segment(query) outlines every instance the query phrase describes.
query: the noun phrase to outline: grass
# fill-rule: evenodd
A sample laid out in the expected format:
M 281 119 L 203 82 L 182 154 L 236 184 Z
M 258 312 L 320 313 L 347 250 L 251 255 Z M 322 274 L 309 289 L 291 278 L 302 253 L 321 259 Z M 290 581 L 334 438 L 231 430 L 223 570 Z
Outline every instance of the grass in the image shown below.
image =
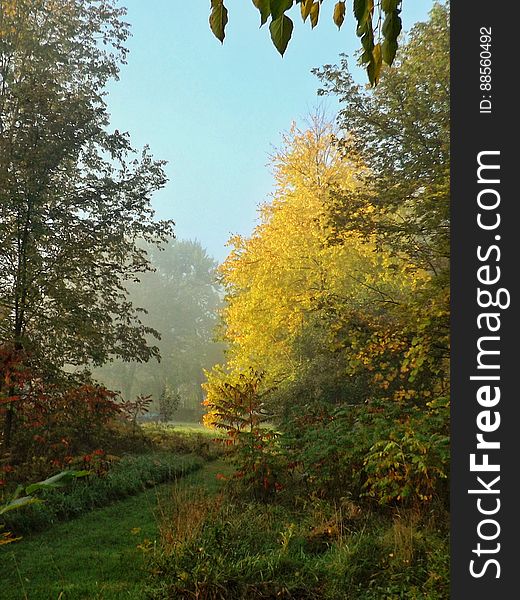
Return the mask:
M 164 484 L 101 509 L 94 510 L 71 521 L 54 525 L 50 530 L 24 538 L 21 542 L 0 548 L 0 594 L 2 600 L 27 599 L 33 600 L 66 599 L 110 600 L 129 598 L 145 598 L 148 575 L 147 569 L 148 557 L 153 552 L 158 536 L 156 513 L 158 505 L 163 507 L 167 505 L 173 489 L 187 486 L 203 490 L 208 494 L 216 494 L 222 485 L 214 476 L 228 467 L 216 461 L 172 484 Z
M 271 600 L 275 598 L 298 600 L 442 600 L 448 599 L 449 552 L 446 532 L 419 522 L 416 514 L 412 512 L 393 516 L 361 511 L 348 501 L 343 505 L 333 505 L 321 500 L 310 501 L 304 510 L 285 504 L 248 501 L 227 495 L 205 495 L 195 488 L 175 488 L 166 511 L 160 514 L 160 550 L 151 555 L 155 580 L 149 587 L 150 597 L 156 600 L 183 599 L 212 600 Z
M 52 525 L 58 521 L 76 517 L 85 512 L 138 493 L 149 487 L 175 479 L 201 467 L 204 460 L 195 456 L 182 456 L 164 452 L 158 452 L 137 456 L 125 456 L 113 465 L 104 476 L 93 475 L 76 481 L 63 490 L 44 491 L 40 496 L 44 501 L 7 513 L 4 518 L 5 528 L 17 534 L 35 531 Z
M 221 438 L 223 434 L 221 432 L 209 429 L 201 425 L 191 423 L 183 425 L 165 423 L 148 423 L 141 426 L 144 437 L 154 448 L 159 448 L 165 451 L 181 454 L 194 454 L 201 457 L 206 460 L 212 460 L 221 456 L 223 452 L 223 448 L 222 444 L 215 443 L 215 438 Z
M 190 436 L 197 435 L 204 436 L 208 438 L 213 438 L 220 437 L 223 435 L 221 431 L 217 429 L 211 429 L 200 423 L 186 422 L 169 422 L 167 423 L 155 422 L 143 423 L 140 426 L 145 435 L 149 437 L 155 433 L 164 433 L 168 434 Z

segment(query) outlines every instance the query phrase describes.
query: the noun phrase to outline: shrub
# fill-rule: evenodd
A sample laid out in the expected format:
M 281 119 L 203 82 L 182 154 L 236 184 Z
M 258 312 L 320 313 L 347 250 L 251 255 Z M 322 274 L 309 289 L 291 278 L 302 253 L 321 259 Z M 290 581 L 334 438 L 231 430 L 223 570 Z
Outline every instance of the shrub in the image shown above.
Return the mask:
M 208 376 L 208 382 L 202 385 L 208 393 L 204 404 L 208 410 L 204 418 L 205 424 L 226 432 L 226 437 L 220 441 L 228 447 L 229 454 L 237 468 L 235 479 L 240 481 L 243 487 L 257 497 L 266 499 L 280 489 L 280 466 L 276 450 L 275 440 L 278 434 L 262 425 L 268 421 L 269 415 L 265 410 L 264 398 L 271 390 L 264 390 L 264 375 L 251 368 L 245 373 L 227 373 L 216 367 Z

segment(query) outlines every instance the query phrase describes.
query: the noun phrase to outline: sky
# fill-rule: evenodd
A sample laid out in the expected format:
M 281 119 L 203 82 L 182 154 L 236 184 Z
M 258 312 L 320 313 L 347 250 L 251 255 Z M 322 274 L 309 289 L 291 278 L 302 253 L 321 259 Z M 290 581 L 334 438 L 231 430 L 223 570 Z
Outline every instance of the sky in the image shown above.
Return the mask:
M 210 0 L 120 0 L 128 11 L 126 19 L 131 25 L 132 36 L 127 43 L 129 54 L 127 64 L 122 66 L 120 80 L 109 84 L 107 102 L 113 128 L 129 132 L 134 148 L 149 145 L 155 158 L 167 160 L 168 184 L 153 197 L 157 218 L 172 219 L 176 222 L 175 232 L 178 239 L 197 239 L 216 260 L 222 261 L 230 250 L 225 244 L 232 234 L 250 235 L 257 221 L 257 206 L 267 200 L 273 189 L 273 178 L 268 163 L 274 148 L 280 145 L 281 134 L 289 129 L 293 120 L 302 126 L 306 116 L 319 105 L 333 117 L 337 108 L 334 99 L 316 96 L 320 81 L 310 73 L 312 68 L 337 63 L 340 52 L 348 54 L 356 81 L 365 83 L 365 72 L 355 67 L 354 52 L 359 46 L 349 5 L 343 28 L 339 31 L 332 21 L 333 0 L 324 1 L 319 26 L 311 32 L 309 23 L 303 24 L 296 9 L 292 9 L 295 25 L 292 38 L 283 59 L 271 43 L 267 25 L 259 29 L 259 14 L 250 0 L 228 0 L 229 20 L 223 45 L 212 35 L 208 23 Z M 408 30 L 414 22 L 426 20 L 433 0 L 404 0 L 402 14 L 404 29 Z

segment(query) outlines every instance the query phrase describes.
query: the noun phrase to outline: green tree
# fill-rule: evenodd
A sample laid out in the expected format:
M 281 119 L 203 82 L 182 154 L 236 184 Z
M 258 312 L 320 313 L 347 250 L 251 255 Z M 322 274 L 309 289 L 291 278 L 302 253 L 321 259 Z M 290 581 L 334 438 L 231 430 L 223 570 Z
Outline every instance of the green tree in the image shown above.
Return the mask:
M 171 421 L 179 405 L 180 400 L 180 396 L 178 393 L 171 390 L 166 386 L 165 386 L 159 398 L 158 406 L 160 419 L 164 422 Z
M 327 66 L 317 72 L 324 85 L 323 93 L 336 94 L 342 105 L 338 119 L 339 124 L 348 134 L 341 143 L 345 155 L 356 151 L 366 160 L 368 170 L 361 177 L 365 193 L 351 194 L 336 189 L 331 207 L 331 221 L 336 232 L 346 229 L 365 235 L 374 235 L 380 244 L 397 256 L 406 257 L 408 271 L 426 271 L 430 277 L 427 285 L 408 302 L 401 314 L 406 315 L 406 324 L 401 326 L 412 343 L 402 367 L 418 384 L 420 372 L 430 381 L 444 382 L 438 389 L 440 395 L 446 397 L 449 378 L 449 249 L 450 181 L 449 10 L 444 4 L 435 4 L 427 22 L 417 24 L 410 33 L 409 41 L 402 47 L 398 57 L 399 69 L 390 69 L 383 72 L 379 86 L 374 90 L 363 90 L 353 82 L 345 59 L 340 66 Z
M 172 232 L 172 221 L 154 221 L 150 200 L 152 193 L 166 183 L 162 162 L 154 161 L 146 148 L 140 153 L 132 149 L 128 134 L 108 131 L 109 117 L 104 97 L 105 83 L 118 75 L 119 64 L 125 60 L 128 25 L 122 20 L 125 11 L 110 0 L 91 1 L 69 0 L 2 0 L 0 14 L 0 304 L 4 315 L 0 323 L 1 340 L 40 373 L 60 374 L 65 365 L 102 364 L 112 355 L 145 361 L 157 354 L 157 348 L 148 344 L 146 336 L 155 332 L 141 323 L 138 310 L 129 303 L 124 283 L 150 268 L 145 251 L 138 244 L 142 239 L 151 244 L 160 244 Z M 5 441 L 9 439 L 14 409 L 11 404 L 5 422 Z
M 378 88 L 367 90 L 354 83 L 345 57 L 339 65 L 329 65 L 314 71 L 324 85 L 319 93 L 334 95 L 341 104 L 338 119 L 339 128 L 348 133 L 340 143 L 346 156 L 355 153 L 362 156 L 369 169 L 362 176 L 365 195 L 349 195 L 338 190 L 334 210 L 334 220 L 339 230 L 346 227 L 357 230 L 367 235 L 374 233 L 397 253 L 405 253 L 412 262 L 439 275 L 449 267 L 450 77 L 449 50 L 449 11 L 447 5 L 436 3 L 427 22 L 416 24 L 397 58 L 398 69 L 384 69 Z

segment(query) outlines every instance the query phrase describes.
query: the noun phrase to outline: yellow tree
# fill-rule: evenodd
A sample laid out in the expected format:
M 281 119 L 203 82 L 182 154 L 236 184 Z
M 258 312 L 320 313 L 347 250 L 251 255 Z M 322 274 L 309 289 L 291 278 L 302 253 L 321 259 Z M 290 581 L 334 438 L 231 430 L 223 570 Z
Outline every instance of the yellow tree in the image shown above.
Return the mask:
M 230 347 L 227 366 L 231 371 L 240 372 L 252 367 L 266 373 L 266 383 L 277 385 L 295 378 L 305 360 L 296 343 L 310 319 L 334 309 L 377 312 L 382 304 L 397 303 L 419 284 L 424 274 L 408 273 L 398 259 L 384 252 L 376 252 L 373 241 L 353 232 L 335 230 L 330 220 L 328 203 L 332 192 L 348 192 L 355 194 L 360 185 L 360 175 L 366 168 L 357 156 L 342 157 L 335 141 L 337 131 L 320 117 L 313 117 L 306 131 L 293 126 L 283 139 L 283 146 L 272 158 L 276 187 L 272 201 L 260 207 L 260 221 L 250 238 L 235 236 L 230 241 L 232 251 L 220 270 L 227 293 L 227 302 L 223 314 L 223 334 Z

